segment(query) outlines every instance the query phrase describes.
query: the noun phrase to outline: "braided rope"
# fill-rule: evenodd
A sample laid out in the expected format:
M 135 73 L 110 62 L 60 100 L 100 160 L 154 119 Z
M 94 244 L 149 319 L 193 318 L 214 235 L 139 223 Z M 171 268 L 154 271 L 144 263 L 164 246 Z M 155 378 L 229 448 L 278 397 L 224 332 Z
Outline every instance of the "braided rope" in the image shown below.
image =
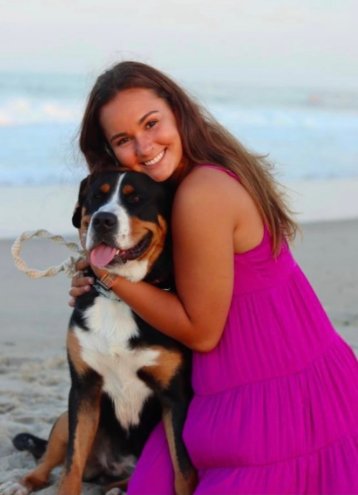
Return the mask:
M 48 230 L 40 229 L 42 230 L 30 231 L 25 232 L 18 237 L 12 246 L 11 251 L 15 264 L 18 269 L 26 274 L 31 278 L 38 278 L 55 276 L 63 270 L 68 277 L 73 277 L 78 274 L 75 268 L 76 263 L 80 257 L 84 257 L 84 252 L 77 243 L 68 241 L 59 235 L 54 235 L 47 231 Z M 20 257 L 21 247 L 22 243 L 35 237 L 49 239 L 58 244 L 66 246 L 71 250 L 79 254 L 79 257 L 75 257 L 71 256 L 60 265 L 54 266 L 42 271 L 30 268 L 28 268 L 24 260 Z

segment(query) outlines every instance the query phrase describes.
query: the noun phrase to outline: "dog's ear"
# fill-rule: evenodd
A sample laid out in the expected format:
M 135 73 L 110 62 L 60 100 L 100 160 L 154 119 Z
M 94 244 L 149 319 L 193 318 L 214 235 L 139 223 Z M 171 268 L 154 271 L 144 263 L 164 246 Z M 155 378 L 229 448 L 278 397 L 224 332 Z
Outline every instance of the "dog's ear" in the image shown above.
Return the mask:
M 87 176 L 86 178 L 82 180 L 80 186 L 79 191 L 78 200 L 75 206 L 72 218 L 72 223 L 75 228 L 79 229 L 81 226 L 82 208 L 84 205 L 86 195 L 90 176 Z

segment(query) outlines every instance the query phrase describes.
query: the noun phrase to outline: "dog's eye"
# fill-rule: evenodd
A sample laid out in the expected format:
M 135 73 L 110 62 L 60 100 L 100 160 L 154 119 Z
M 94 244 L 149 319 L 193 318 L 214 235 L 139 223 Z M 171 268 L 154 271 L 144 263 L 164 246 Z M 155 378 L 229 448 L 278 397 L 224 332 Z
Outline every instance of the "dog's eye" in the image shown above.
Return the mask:
M 97 200 L 102 198 L 102 194 L 101 193 L 97 193 L 93 195 L 93 199 Z
M 142 196 L 140 196 L 137 194 L 133 194 L 127 198 L 128 203 L 139 203 L 143 200 Z

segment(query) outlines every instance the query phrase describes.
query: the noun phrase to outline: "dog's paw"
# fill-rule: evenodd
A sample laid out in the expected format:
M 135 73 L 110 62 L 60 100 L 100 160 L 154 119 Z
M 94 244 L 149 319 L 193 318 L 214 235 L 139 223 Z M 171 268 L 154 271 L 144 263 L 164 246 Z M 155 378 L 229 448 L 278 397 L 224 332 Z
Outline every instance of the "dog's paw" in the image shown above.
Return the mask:
M 0 485 L 0 495 L 28 495 L 30 492 L 28 488 L 27 488 L 23 485 L 17 482 L 7 482 Z

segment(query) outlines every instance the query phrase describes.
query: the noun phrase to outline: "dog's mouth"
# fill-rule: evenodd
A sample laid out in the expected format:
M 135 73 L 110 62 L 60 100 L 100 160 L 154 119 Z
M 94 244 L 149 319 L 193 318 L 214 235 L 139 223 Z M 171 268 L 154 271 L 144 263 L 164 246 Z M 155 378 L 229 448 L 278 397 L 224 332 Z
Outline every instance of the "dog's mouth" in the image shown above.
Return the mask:
M 116 264 L 123 264 L 130 260 L 134 260 L 140 257 L 148 248 L 150 246 L 153 234 L 152 232 L 148 232 L 135 246 L 129 249 L 125 250 L 112 246 L 106 243 L 101 243 L 91 250 L 90 257 L 91 264 L 98 267 L 110 266 Z

